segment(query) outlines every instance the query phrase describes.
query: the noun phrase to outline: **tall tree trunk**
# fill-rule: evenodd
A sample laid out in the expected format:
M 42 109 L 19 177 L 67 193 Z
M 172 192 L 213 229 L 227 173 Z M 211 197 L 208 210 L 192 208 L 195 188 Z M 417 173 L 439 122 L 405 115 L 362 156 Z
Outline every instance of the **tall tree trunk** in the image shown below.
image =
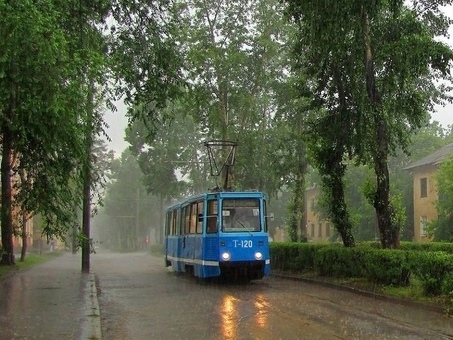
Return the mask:
M 342 153 L 335 158 L 335 152 L 332 152 L 332 161 L 325 165 L 326 173 L 322 175 L 323 186 L 325 190 L 329 190 L 328 195 L 329 199 L 328 200 L 330 219 L 339 233 L 345 247 L 355 247 L 355 241 L 352 232 L 352 224 L 350 220 L 345 199 L 343 179 L 345 170 L 345 165 L 341 163 Z
M 289 240 L 292 242 L 298 242 L 298 230 L 300 219 L 300 210 L 303 206 L 300 200 L 300 180 L 295 180 L 292 201 L 289 206 L 289 211 L 288 232 Z
M 28 215 L 24 207 L 21 208 L 22 214 L 22 224 L 21 235 L 22 243 L 21 256 L 20 261 L 22 262 L 25 260 L 28 243 L 27 240 L 28 235 L 26 227 L 27 227 Z M 25 171 L 24 169 L 20 169 L 19 172 L 20 177 L 22 186 L 23 185 L 25 185 L 26 180 Z
M 27 241 L 28 236 L 26 228 L 28 219 L 27 217 L 27 213 L 24 211 L 22 211 L 22 224 L 23 222 L 22 229 L 21 237 L 22 239 L 22 243 L 21 256 L 20 261 L 22 262 L 25 260 L 27 248 L 28 246 L 28 239 Z
M 163 244 L 164 242 L 164 229 L 165 221 L 164 208 L 164 204 L 165 200 L 164 197 L 160 196 L 159 201 L 159 218 L 160 224 L 159 222 L 158 237 L 158 244 Z
M 72 243 L 71 248 L 72 254 L 76 254 L 78 249 L 78 238 L 77 238 L 79 230 L 80 215 L 79 211 L 80 211 L 79 207 L 75 206 L 74 209 L 74 213 L 76 217 L 76 222 L 74 222 L 72 229 L 72 236 L 71 234 Z
M 387 160 L 388 151 L 387 136 L 386 130 L 387 130 L 386 124 L 383 120 L 376 116 L 375 120 L 377 128 L 376 135 L 376 142 L 378 146 L 374 160 L 374 166 L 377 184 L 374 205 L 376 211 L 381 244 L 382 248 L 399 248 L 400 242 L 399 230 L 398 226 L 393 225 L 391 217 L 392 215 L 392 206 L 390 200 L 390 184 Z
M 307 233 L 306 229 L 307 221 L 304 206 L 305 208 L 305 200 L 306 180 L 305 176 L 307 171 L 306 147 L 304 142 L 299 142 L 298 145 L 297 158 L 298 156 L 298 165 L 297 169 L 298 173 L 297 175 L 298 179 L 298 188 L 297 195 L 299 196 L 298 200 L 299 204 L 298 206 L 299 214 L 299 232 L 298 241 L 307 241 Z
M 85 179 L 83 191 L 83 207 L 82 230 L 82 244 L 81 248 L 82 252 L 82 273 L 89 273 L 90 269 L 90 237 L 91 205 L 91 201 L 90 197 L 91 193 L 90 187 L 91 181 L 90 167 L 86 165 L 85 175 Z
M 298 171 L 297 178 L 294 185 L 293 196 L 293 201 L 291 205 L 289 229 L 289 235 L 292 242 L 302 241 L 306 241 L 306 221 L 304 209 L 305 193 L 305 179 L 306 165 L 304 161 L 304 164 L 300 164 Z
M 390 184 L 388 166 L 388 156 L 389 152 L 388 147 L 388 127 L 386 121 L 382 116 L 381 99 L 380 94 L 376 86 L 374 62 L 370 31 L 370 23 L 366 12 L 362 7 L 361 20 L 364 37 L 365 65 L 366 74 L 365 76 L 367 93 L 373 112 L 375 128 L 375 145 L 373 158 L 376 178 L 376 191 L 374 201 L 380 235 L 381 244 L 383 248 L 399 248 L 399 227 L 393 225 L 391 217 L 392 213 L 392 209 L 390 199 Z
M 2 195 L 1 200 L 1 231 L 3 252 L 0 264 L 5 265 L 14 265 L 15 263 L 13 244 L 13 234 L 12 211 L 12 186 L 11 182 L 12 160 L 12 132 L 9 126 L 9 119 L 4 118 L 2 124 L 2 150 L 1 173 L 1 191 Z M 11 117 L 14 110 L 10 109 L 7 113 L 7 117 Z
M 344 131 L 348 131 L 347 127 L 349 123 L 349 117 L 348 94 L 342 78 L 342 73 L 338 67 L 334 67 L 334 79 L 338 93 L 339 105 L 339 114 L 334 117 L 335 125 L 339 124 L 339 129 L 343 132 L 335 134 L 334 147 L 331 153 L 332 161 L 328 163 L 328 169 L 331 181 L 328 187 L 331 191 L 329 196 L 331 200 L 331 211 L 334 212 L 334 223 L 341 237 L 345 247 L 355 247 L 355 241 L 352 232 L 352 223 L 349 216 L 345 199 L 344 186 L 343 180 L 345 175 L 346 166 L 343 162 L 344 148 L 349 149 L 349 144 L 347 143 L 348 137 L 343 134 Z
M 135 225 L 135 250 L 143 249 L 142 248 L 142 236 L 140 232 L 139 224 L 140 224 L 139 218 L 140 212 L 140 190 L 141 189 L 137 188 L 136 198 Z

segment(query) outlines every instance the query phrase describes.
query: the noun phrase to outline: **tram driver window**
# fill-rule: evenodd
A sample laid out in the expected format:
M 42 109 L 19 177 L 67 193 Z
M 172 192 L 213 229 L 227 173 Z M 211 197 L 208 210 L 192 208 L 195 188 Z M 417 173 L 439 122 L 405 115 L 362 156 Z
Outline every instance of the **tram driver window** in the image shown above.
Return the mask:
M 223 210 L 222 213 L 222 224 L 224 229 L 232 227 L 232 211 L 228 210 Z
M 255 199 L 248 199 L 237 198 L 233 199 L 224 199 L 222 207 L 222 230 L 226 232 L 242 232 L 261 231 L 261 226 L 260 217 L 259 200 Z

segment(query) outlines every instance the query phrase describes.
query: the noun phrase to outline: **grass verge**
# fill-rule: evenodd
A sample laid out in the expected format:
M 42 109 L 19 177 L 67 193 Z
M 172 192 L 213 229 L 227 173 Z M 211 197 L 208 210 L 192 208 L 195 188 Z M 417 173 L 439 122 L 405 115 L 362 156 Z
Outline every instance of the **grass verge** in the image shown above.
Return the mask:
M 411 280 L 410 286 L 404 287 L 386 286 L 367 281 L 366 279 L 352 278 L 345 279 L 331 278 L 328 281 L 334 282 L 336 284 L 342 285 L 365 291 L 392 297 L 399 299 L 416 301 L 417 302 L 433 305 L 443 308 L 447 316 L 453 316 L 453 296 L 446 296 L 442 295 L 438 296 L 427 296 L 424 294 L 423 287 L 420 281 L 415 278 Z
M 0 266 L 0 279 L 16 272 L 34 266 L 52 259 L 62 254 L 58 252 L 51 252 L 53 253 L 35 254 L 27 254 L 24 261 L 19 261 L 20 257 L 16 257 L 16 264 L 12 266 Z

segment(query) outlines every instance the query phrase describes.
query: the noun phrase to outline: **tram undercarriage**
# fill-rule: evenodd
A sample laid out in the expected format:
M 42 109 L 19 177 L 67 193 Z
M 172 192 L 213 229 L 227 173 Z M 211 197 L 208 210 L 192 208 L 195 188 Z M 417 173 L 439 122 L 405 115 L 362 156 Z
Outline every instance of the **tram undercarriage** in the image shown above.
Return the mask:
M 221 276 L 230 279 L 241 279 L 256 280 L 263 279 L 264 274 L 265 261 L 243 261 L 241 262 L 225 262 L 220 264 Z

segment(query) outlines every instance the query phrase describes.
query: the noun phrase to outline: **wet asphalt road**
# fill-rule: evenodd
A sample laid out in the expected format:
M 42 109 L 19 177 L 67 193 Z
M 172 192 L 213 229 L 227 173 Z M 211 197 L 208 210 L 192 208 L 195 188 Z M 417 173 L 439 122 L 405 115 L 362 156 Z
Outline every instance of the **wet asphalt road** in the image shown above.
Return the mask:
M 169 272 L 163 265 L 163 259 L 145 254 L 117 254 L 100 252 L 92 256 L 92 271 L 96 273 L 103 339 L 286 339 L 453 339 L 453 320 L 435 312 L 393 303 L 321 286 L 272 277 L 246 284 L 221 284 L 205 283 Z
M 89 339 L 92 333 L 93 327 L 91 321 L 97 320 L 89 317 L 92 311 L 86 309 L 88 298 L 90 294 L 90 283 L 94 285 L 94 279 L 92 274 L 82 274 L 80 268 L 81 263 L 80 256 L 65 254 L 46 262 L 1 278 L 0 283 L 0 340 L 33 339 L 66 339 L 70 340 L 77 339 Z

